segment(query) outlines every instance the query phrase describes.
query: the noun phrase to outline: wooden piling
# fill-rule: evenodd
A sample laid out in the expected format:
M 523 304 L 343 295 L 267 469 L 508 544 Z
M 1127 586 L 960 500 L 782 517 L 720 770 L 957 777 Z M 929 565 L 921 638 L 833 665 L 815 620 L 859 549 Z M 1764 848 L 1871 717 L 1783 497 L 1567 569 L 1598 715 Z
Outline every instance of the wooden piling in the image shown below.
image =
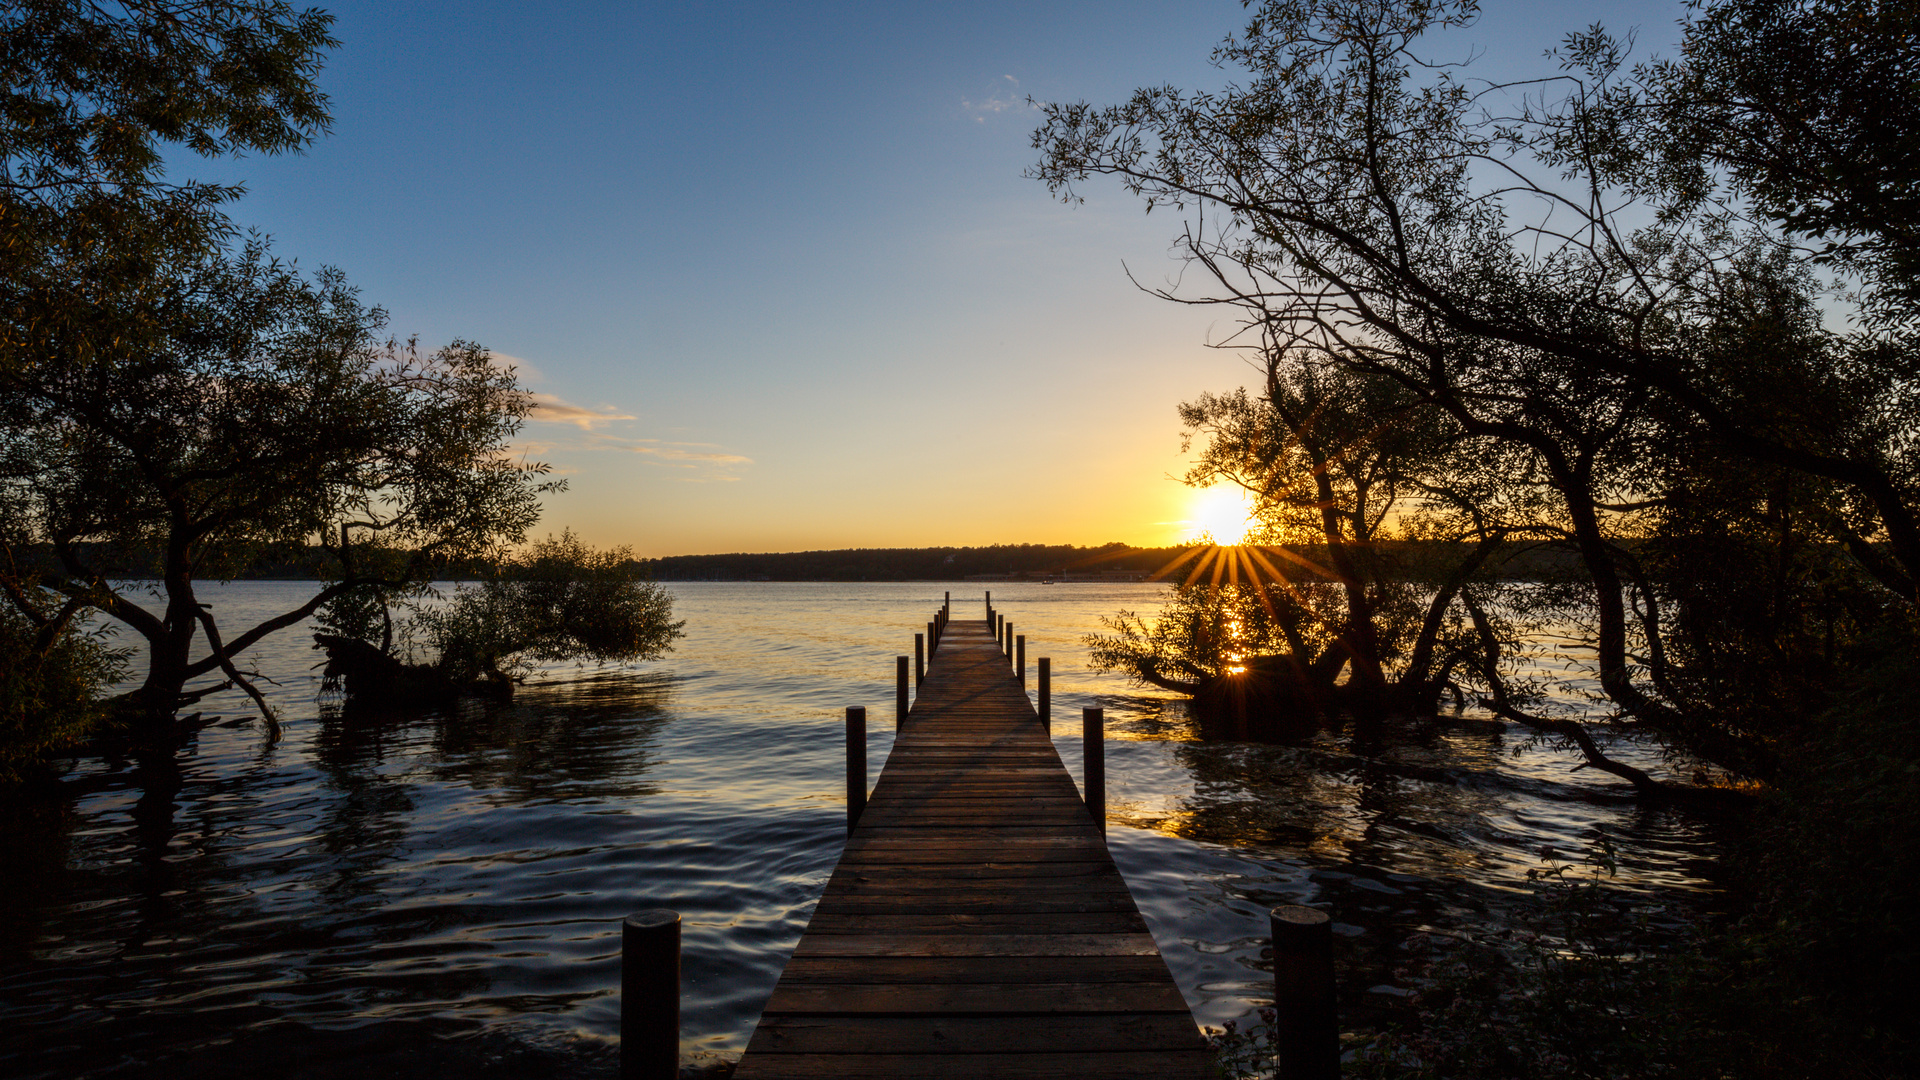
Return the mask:
M 904 655 L 896 656 L 896 732 L 904 726 L 909 708 L 909 658 Z
M 1016 646 L 1016 654 L 1015 667 L 1021 690 L 1025 691 L 1027 686 L 1026 671 L 1026 642 L 1025 635 L 1020 635 L 1015 638 Z
M 917 690 L 924 682 L 926 646 L 932 639 L 933 623 L 928 622 L 926 634 L 915 634 L 914 656 L 915 674 L 914 685 Z
M 1104 730 L 1103 709 L 1099 707 L 1083 707 L 1083 759 L 1085 800 L 1097 828 L 1104 834 L 1106 825 L 1105 804 Z
M 866 708 L 857 706 L 846 708 L 847 788 L 847 811 L 849 836 L 853 832 L 864 809 L 867 794 Z
M 1037 700 L 1036 711 L 1043 730 L 1050 734 L 1050 658 L 1042 657 L 1037 659 Z
M 1329 913 L 1305 906 L 1289 905 L 1272 909 L 1269 917 L 1273 948 L 1276 1025 L 1274 1037 L 1279 1080 L 1337 1080 L 1341 1072 L 1336 998 L 1332 953 L 1332 925 Z
M 622 1080 L 674 1080 L 678 1077 L 681 955 L 681 920 L 678 913 L 667 909 L 648 909 L 626 916 L 622 924 L 620 1018 L 621 1022 L 620 1073 Z

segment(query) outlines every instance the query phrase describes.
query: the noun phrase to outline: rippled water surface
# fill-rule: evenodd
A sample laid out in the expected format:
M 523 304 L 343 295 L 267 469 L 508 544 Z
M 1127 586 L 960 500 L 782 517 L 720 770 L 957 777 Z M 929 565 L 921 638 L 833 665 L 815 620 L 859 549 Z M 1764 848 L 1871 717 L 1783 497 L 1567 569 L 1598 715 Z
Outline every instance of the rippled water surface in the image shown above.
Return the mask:
M 222 717 L 166 767 L 76 762 L 67 805 L 5 811 L 0 847 L 0 1075 L 295 1076 L 456 1068 L 482 1075 L 612 1075 L 617 1031 L 618 919 L 635 909 L 668 906 L 684 914 L 684 1048 L 692 1061 L 737 1057 L 838 856 L 844 836 L 842 709 L 869 706 L 871 776 L 890 750 L 894 659 L 931 616 L 948 584 L 673 583 L 688 635 L 668 659 L 625 669 L 549 669 L 512 704 L 393 716 L 323 709 L 309 638 L 283 632 L 252 656 L 286 724 L 276 743 L 237 694 L 204 703 Z M 1577 860 L 1604 828 L 1620 856 L 1619 885 L 1658 906 L 1705 895 L 1711 829 L 1678 813 L 1639 809 L 1624 789 L 1497 723 L 1447 723 L 1398 733 L 1390 747 L 1358 747 L 1334 735 L 1302 748 L 1199 742 L 1180 703 L 1086 670 L 1080 637 L 1117 609 L 1154 610 L 1160 585 L 997 584 L 996 603 L 1028 638 L 1028 657 L 1053 657 L 1055 744 L 1078 776 L 1080 706 L 1106 707 L 1111 847 L 1199 1021 L 1217 1025 L 1263 1002 L 1265 911 L 1275 903 L 1311 903 L 1332 909 L 1353 971 L 1388 971 L 1393 944 L 1419 928 L 1468 935 L 1494 930 L 1544 857 Z M 249 581 L 206 590 L 227 628 L 298 605 L 310 583 Z M 955 617 L 978 617 L 980 586 L 954 588 Z M 1621 746 L 1620 756 L 1657 769 L 1656 755 Z

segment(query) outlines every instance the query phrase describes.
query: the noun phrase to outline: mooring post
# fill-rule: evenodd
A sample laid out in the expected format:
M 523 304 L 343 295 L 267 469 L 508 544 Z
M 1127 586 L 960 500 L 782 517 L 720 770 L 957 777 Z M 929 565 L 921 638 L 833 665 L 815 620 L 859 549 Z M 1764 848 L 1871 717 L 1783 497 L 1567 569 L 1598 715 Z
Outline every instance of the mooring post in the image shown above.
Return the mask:
M 1335 986 L 1332 956 L 1332 925 L 1329 913 L 1305 906 L 1287 905 L 1270 910 L 1270 926 L 1273 948 L 1276 1025 L 1274 1036 L 1279 1080 L 1337 1080 L 1341 1070 Z
M 650 908 L 630 915 L 623 920 L 621 949 L 620 1070 L 621 1080 L 676 1080 L 678 1073 L 680 1013 L 681 920 L 677 911 Z
M 847 752 L 847 799 L 848 833 L 852 833 L 864 809 L 867 791 L 866 776 L 867 757 L 866 748 L 866 709 L 862 707 L 847 707 L 846 712 Z
M 1014 652 L 1014 628 L 1010 619 L 1005 625 L 1002 637 L 1002 645 L 1003 657 L 1011 664 Z
M 914 685 L 917 690 L 924 682 L 926 665 L 925 659 L 927 646 L 932 640 L 933 623 L 929 622 L 926 634 L 915 634 L 914 660 L 915 664 L 915 678 Z
M 1016 639 L 1016 660 L 1015 665 L 1021 690 L 1024 694 L 1027 687 L 1026 672 L 1026 660 L 1025 656 L 1026 646 L 1025 635 L 1018 635 Z
M 1044 731 L 1050 735 L 1050 658 L 1042 657 L 1037 659 L 1037 702 L 1036 711 Z
M 896 732 L 903 727 L 909 710 L 909 657 L 901 655 L 896 657 Z
M 1085 799 L 1097 828 L 1105 832 L 1105 809 L 1104 730 L 1103 709 L 1099 707 L 1083 707 L 1083 755 Z
M 991 590 L 985 590 L 985 597 L 986 619 L 990 627 L 994 622 L 994 616 L 993 607 L 991 601 Z

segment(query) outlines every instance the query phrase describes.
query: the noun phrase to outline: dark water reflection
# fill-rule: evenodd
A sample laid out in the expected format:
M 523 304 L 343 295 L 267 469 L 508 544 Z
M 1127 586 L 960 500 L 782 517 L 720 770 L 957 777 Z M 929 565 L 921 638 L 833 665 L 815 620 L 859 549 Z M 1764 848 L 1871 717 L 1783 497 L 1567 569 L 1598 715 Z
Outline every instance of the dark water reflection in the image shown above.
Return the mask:
M 80 763 L 65 804 L 0 810 L 0 1076 L 328 1076 L 453 1070 L 481 1076 L 613 1074 L 617 1031 L 618 919 L 640 907 L 673 906 L 685 918 L 684 1048 L 695 1061 L 739 1053 L 839 854 L 843 831 L 841 709 L 869 705 L 871 775 L 889 750 L 893 662 L 943 591 L 923 585 L 675 585 L 691 634 L 671 660 L 613 672 L 554 670 L 512 704 L 404 714 L 321 700 L 304 639 L 272 639 L 252 663 L 278 677 L 285 740 L 230 719 L 205 730 L 172 761 Z M 1423 929 L 1464 936 L 1498 933 L 1547 854 L 1577 861 L 1604 829 L 1621 859 L 1617 886 L 1654 910 L 1710 901 L 1704 866 L 1717 841 L 1714 824 L 1637 806 L 1625 792 L 1501 725 L 1465 721 L 1394 733 L 1385 744 L 1361 747 L 1338 733 L 1295 748 L 1197 741 L 1181 705 L 1086 671 L 1080 636 L 1117 608 L 1152 609 L 1157 586 L 995 587 L 1028 636 L 1028 655 L 1054 657 L 1055 744 L 1078 775 L 1080 706 L 1107 707 L 1111 847 L 1200 1020 L 1218 1025 L 1266 1000 L 1265 913 L 1276 902 L 1330 906 L 1341 934 L 1351 1017 L 1387 1000 L 1401 943 Z M 247 582 L 221 600 L 273 610 L 309 585 Z M 1619 748 L 1642 767 L 1662 767 L 1648 750 Z M 219 703 L 231 719 L 252 712 L 243 699 Z
M 1399 977 L 1414 939 L 1498 939 L 1535 906 L 1530 872 L 1573 863 L 1583 875 L 1604 841 L 1614 863 L 1608 882 L 1617 899 L 1649 927 L 1679 932 L 1718 898 L 1708 872 L 1728 826 L 1679 809 L 1643 806 L 1625 785 L 1594 783 L 1547 755 L 1520 728 L 1464 718 L 1388 730 L 1380 741 L 1329 732 L 1299 746 L 1192 741 L 1181 720 L 1143 708 L 1115 753 L 1128 760 L 1118 816 L 1135 829 L 1111 834 L 1116 855 L 1198 1017 L 1217 1025 L 1271 999 L 1266 912 L 1277 904 L 1309 904 L 1329 910 L 1337 920 L 1344 1023 L 1392 1022 L 1392 1010 L 1413 987 Z M 1661 764 L 1646 748 L 1618 745 L 1613 752 L 1645 767 Z

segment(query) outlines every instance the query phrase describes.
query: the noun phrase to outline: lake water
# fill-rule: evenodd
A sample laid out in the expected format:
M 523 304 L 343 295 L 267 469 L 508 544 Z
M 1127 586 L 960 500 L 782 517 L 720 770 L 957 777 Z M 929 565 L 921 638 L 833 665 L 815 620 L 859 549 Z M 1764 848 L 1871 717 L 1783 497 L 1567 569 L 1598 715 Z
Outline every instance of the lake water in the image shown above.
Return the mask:
M 266 641 L 247 664 L 272 677 L 284 737 L 271 742 L 246 698 L 231 693 L 202 704 L 221 717 L 180 754 L 178 777 L 144 776 L 128 763 L 77 762 L 70 806 L 6 811 L 0 822 L 0 1076 L 320 1076 L 458 1069 L 470 1075 L 612 1075 L 616 1059 L 619 919 L 632 910 L 669 906 L 684 915 L 683 1047 L 691 1063 L 738 1056 L 837 859 L 844 839 L 843 708 L 867 705 L 871 778 L 890 750 L 894 663 L 951 588 L 956 619 L 980 617 L 980 584 L 671 583 L 688 634 L 666 660 L 614 669 L 549 668 L 511 704 L 371 719 L 323 708 L 309 637 L 288 631 Z M 1426 726 L 1393 750 L 1361 756 L 1336 735 L 1299 748 L 1200 742 L 1179 701 L 1087 670 L 1081 637 L 1118 609 L 1155 610 L 1158 584 L 993 584 L 996 604 L 1028 639 L 1028 658 L 1052 657 L 1055 743 L 1077 778 L 1081 706 L 1106 708 L 1111 848 L 1199 1022 L 1217 1026 L 1269 1000 L 1265 911 L 1279 902 L 1327 906 L 1337 920 L 1349 1014 L 1391 996 L 1395 947 L 1418 930 L 1466 936 L 1496 933 L 1546 857 L 1577 861 L 1603 829 L 1620 859 L 1615 885 L 1653 910 L 1709 897 L 1713 828 L 1676 811 L 1639 808 L 1624 787 L 1500 724 Z M 310 596 L 310 582 L 243 582 L 205 590 L 227 634 Z M 1658 754 L 1622 745 L 1618 756 L 1657 771 Z

